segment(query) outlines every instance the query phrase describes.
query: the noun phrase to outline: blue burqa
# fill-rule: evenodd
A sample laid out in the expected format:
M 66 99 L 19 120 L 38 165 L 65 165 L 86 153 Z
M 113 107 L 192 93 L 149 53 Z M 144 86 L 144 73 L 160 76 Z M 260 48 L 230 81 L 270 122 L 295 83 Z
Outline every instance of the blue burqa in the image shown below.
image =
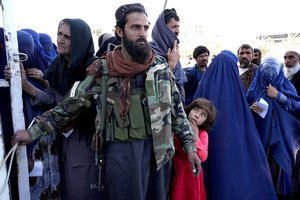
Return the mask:
M 273 186 L 267 160 L 248 105 L 243 87 L 239 76 L 236 58 L 232 52 L 228 51 L 224 51 L 215 57 L 201 80 L 199 84 L 194 98 L 202 97 L 212 101 L 217 110 L 217 117 L 212 129 L 208 132 L 209 136 L 208 156 L 207 160 L 203 163 L 203 167 L 205 178 L 205 185 L 208 199 L 217 200 L 272 200 L 277 199 Z
M 17 30 L 18 41 L 19 51 L 28 55 L 29 59 L 27 61 L 23 62 L 24 69 L 31 68 L 35 68 L 41 70 L 42 70 L 40 66 L 36 65 L 34 64 L 36 64 L 33 59 L 32 59 L 35 52 L 34 51 L 35 43 L 34 45 L 34 40 L 31 34 L 27 33 L 29 32 L 19 30 L 18 32 Z M 30 124 L 34 117 L 35 117 L 41 114 L 55 105 L 34 105 L 33 102 L 32 97 L 25 92 L 23 92 L 23 109 L 25 120 L 25 125 L 26 127 Z M 35 78 L 27 77 L 27 79 L 32 85 L 38 89 L 43 90 L 47 87 L 43 85 L 43 83 L 36 79 Z
M 249 88 L 247 95 L 248 102 L 251 104 L 256 101 L 259 101 L 261 97 L 269 104 L 268 111 L 264 119 L 257 114 L 253 114 L 260 138 L 268 157 L 272 158 L 279 166 L 281 171 L 279 176 L 273 173 L 274 168 L 272 166 L 271 169 L 277 190 L 278 193 L 288 195 L 291 193 L 291 178 L 295 164 L 296 156 L 296 152 L 298 151 L 300 143 L 300 124 L 299 120 L 300 112 L 300 98 L 297 94 L 296 90 L 289 80 L 284 75 L 282 68 L 282 64 L 274 58 L 267 58 L 261 63 L 260 67 Z M 270 84 L 278 90 L 278 91 L 286 96 L 286 100 L 282 102 L 279 101 L 267 96 L 266 87 Z M 277 185 L 278 180 L 282 180 Z M 288 177 L 288 181 L 285 177 Z
M 43 74 L 48 69 L 49 65 L 49 63 L 46 57 L 43 47 L 40 42 L 39 39 L 40 36 L 39 35 L 37 32 L 31 29 L 25 28 L 27 29 L 21 29 L 21 31 L 25 31 L 30 34 L 32 35 L 34 43 L 34 54 L 31 56 L 35 66 L 38 66 L 40 70 L 42 70 Z
M 51 63 L 57 55 L 57 48 L 55 44 L 53 42 L 51 36 L 46 33 L 39 33 L 39 40 L 43 48 L 45 56 L 45 58 L 48 62 L 49 67 Z
M 29 157 L 34 161 L 38 160 L 42 160 L 43 166 L 43 175 L 36 177 L 30 177 L 30 194 L 32 199 L 41 199 L 45 198 L 47 199 L 55 195 L 59 200 L 59 192 L 58 188 L 60 181 L 60 175 L 58 167 L 58 159 L 56 147 L 57 143 L 56 134 L 49 134 L 43 136 L 36 140 L 32 143 L 27 146 L 28 157 Z M 41 70 L 41 66 L 35 64 L 35 60 L 30 58 L 35 58 L 35 46 L 34 39 L 31 34 L 25 31 L 19 30 L 18 32 L 17 30 L 19 51 L 28 55 L 29 59 L 23 63 L 24 69 L 35 68 Z M 25 124 L 27 128 L 34 118 L 48 110 L 54 106 L 54 103 L 49 105 L 45 103 L 37 103 L 33 100 L 36 98 L 31 97 L 27 92 L 23 91 L 22 98 L 23 96 L 23 109 L 25 120 Z M 47 87 L 37 79 L 27 76 L 27 81 L 31 84 L 38 90 L 44 91 Z

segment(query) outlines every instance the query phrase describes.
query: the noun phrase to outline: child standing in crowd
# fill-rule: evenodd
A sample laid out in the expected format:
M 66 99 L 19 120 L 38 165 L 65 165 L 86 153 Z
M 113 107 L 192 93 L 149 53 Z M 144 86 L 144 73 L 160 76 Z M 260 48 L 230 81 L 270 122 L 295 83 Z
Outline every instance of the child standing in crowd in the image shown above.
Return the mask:
M 204 184 L 204 180 L 203 171 L 201 171 L 199 176 L 195 176 L 191 171 L 191 167 L 186 153 L 185 153 L 180 141 L 178 138 L 174 137 L 175 155 L 173 159 L 173 163 L 175 174 L 172 178 L 173 178 L 172 183 L 170 194 L 171 200 L 182 200 L 186 199 L 193 200 L 206 200 L 206 194 Z M 216 116 L 216 110 L 213 104 L 208 100 L 204 98 L 197 98 L 189 105 L 185 109 L 186 114 L 188 115 L 188 119 L 191 125 L 192 129 L 194 133 L 195 142 L 197 149 L 197 153 L 201 161 L 201 162 L 205 161 L 208 155 L 208 135 L 207 131 L 211 128 Z

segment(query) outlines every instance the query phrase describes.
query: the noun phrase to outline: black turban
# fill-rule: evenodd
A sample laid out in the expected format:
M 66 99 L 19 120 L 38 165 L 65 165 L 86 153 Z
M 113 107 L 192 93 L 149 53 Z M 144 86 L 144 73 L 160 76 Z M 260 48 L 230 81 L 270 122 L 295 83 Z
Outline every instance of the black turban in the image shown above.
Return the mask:
M 143 5 L 139 3 L 134 3 L 130 4 L 126 4 L 121 6 L 117 9 L 115 13 L 116 23 L 117 25 L 125 18 L 127 14 L 134 12 L 141 12 L 146 14 L 147 16 L 147 14 Z

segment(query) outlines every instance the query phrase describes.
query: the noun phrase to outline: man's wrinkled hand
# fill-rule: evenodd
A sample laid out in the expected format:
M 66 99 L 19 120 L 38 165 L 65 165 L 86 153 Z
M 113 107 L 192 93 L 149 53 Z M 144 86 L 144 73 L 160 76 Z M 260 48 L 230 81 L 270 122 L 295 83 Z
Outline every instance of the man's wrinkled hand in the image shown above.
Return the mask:
M 24 130 L 19 130 L 21 131 L 17 131 L 12 137 L 11 141 L 12 145 L 15 145 L 17 143 L 26 145 L 27 144 L 31 143 L 32 141 L 32 139 L 28 131 Z
M 196 152 L 188 152 L 190 153 L 186 153 L 188 154 L 188 158 L 190 163 L 192 167 L 192 169 L 191 169 L 193 174 L 195 175 L 199 175 L 201 171 L 201 161 Z

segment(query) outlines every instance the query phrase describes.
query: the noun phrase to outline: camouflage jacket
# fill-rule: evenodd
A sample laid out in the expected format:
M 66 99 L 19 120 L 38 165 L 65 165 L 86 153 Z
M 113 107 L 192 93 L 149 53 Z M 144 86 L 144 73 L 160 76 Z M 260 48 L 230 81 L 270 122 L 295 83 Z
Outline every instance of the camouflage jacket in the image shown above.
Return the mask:
M 194 140 L 193 133 L 184 110 L 176 84 L 172 73 L 162 58 L 156 57 L 154 64 L 150 66 L 146 72 L 145 86 L 147 103 L 146 106 L 150 114 L 150 119 L 151 135 L 153 142 L 153 146 L 158 169 L 173 157 L 174 153 L 173 136 L 173 132 L 180 139 L 186 152 L 196 151 Z M 69 126 L 74 119 L 92 105 L 96 105 L 97 112 L 96 123 L 96 133 L 100 131 L 100 104 L 99 100 L 101 95 L 101 78 L 95 78 L 89 75 L 87 78 L 76 86 L 76 90 L 71 90 L 69 95 L 57 106 L 37 118 L 38 123 L 34 125 L 28 130 L 32 138 L 35 139 L 42 135 L 48 134 L 55 129 L 58 131 L 66 131 L 65 128 Z M 115 102 L 107 100 L 107 104 L 112 104 Z

